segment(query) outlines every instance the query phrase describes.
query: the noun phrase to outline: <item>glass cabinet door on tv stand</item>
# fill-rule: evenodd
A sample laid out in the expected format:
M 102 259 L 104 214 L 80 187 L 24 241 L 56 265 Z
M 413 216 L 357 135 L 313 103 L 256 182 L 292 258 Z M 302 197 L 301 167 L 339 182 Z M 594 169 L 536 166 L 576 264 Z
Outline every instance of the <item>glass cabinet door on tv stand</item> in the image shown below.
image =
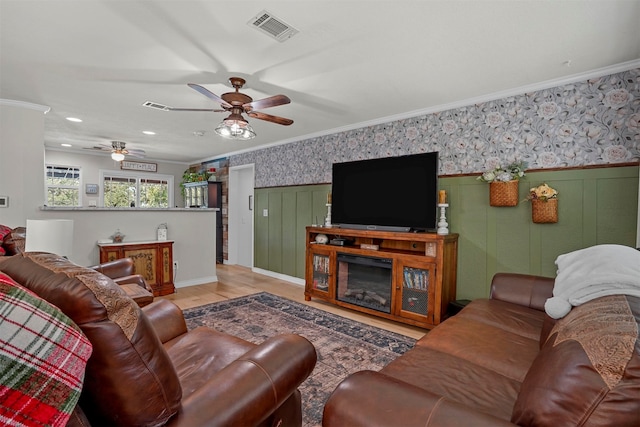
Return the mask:
M 396 289 L 398 293 L 396 300 L 396 313 L 403 317 L 424 321 L 433 322 L 434 304 L 435 293 L 434 291 L 435 275 L 434 277 L 435 264 L 431 263 L 417 262 L 403 260 L 399 262 L 397 271 L 400 276 L 396 281 Z
M 312 258 L 312 273 L 311 282 L 314 290 L 322 292 L 329 293 L 330 285 L 330 276 L 331 271 L 330 266 L 330 256 L 327 254 L 317 253 L 313 253 Z

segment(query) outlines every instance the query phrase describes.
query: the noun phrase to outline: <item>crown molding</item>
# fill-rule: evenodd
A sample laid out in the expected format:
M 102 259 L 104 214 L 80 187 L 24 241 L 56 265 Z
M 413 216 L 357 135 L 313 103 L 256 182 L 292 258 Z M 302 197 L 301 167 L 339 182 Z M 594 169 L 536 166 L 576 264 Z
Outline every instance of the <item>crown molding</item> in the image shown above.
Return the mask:
M 52 109 L 48 106 L 46 106 L 28 102 L 6 99 L 0 99 L 0 106 L 7 106 L 19 108 L 29 109 L 42 112 L 46 114 Z

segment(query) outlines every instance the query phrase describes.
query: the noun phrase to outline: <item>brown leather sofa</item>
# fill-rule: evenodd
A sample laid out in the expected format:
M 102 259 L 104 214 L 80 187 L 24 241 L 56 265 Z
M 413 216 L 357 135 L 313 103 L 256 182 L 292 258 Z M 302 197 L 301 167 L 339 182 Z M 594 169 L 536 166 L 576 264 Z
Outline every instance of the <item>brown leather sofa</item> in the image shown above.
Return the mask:
M 552 296 L 554 279 L 519 274 L 498 274 L 493 278 L 490 299 L 476 300 L 428 333 L 409 351 L 378 372 L 366 371 L 357 372 L 343 381 L 331 395 L 324 409 L 323 426 L 394 426 L 412 427 L 437 426 L 612 426 L 640 426 L 640 342 L 638 335 L 640 316 L 640 298 L 620 295 L 602 297 L 573 308 L 564 318 L 555 321 L 544 313 L 545 301 Z
M 0 263 L 0 270 L 22 285 L 59 308 L 77 324 L 93 346 L 93 352 L 87 364 L 81 398 L 69 425 L 148 426 L 301 426 L 301 402 L 298 387 L 315 367 L 316 353 L 312 343 L 297 335 L 279 335 L 257 345 L 203 326 L 188 332 L 181 310 L 168 300 L 158 300 L 143 308 L 138 307 L 111 279 L 93 269 L 78 266 L 57 255 L 41 253 L 25 253 L 7 258 Z
M 138 305 L 142 307 L 147 305 L 154 301 L 153 291 L 146 281 L 143 276 L 135 273 L 135 266 L 133 260 L 129 258 L 120 259 L 92 266 L 90 268 L 95 269 L 113 280 L 120 285 L 127 295 L 135 300 Z M 4 251 L 4 256 L 0 256 L 0 263 L 7 257 L 23 253 L 25 251 L 26 233 L 26 227 L 16 227 L 0 241 L 0 245 Z
M 131 258 L 121 258 L 115 260 L 91 266 L 89 268 L 93 269 L 112 279 L 117 283 L 136 283 L 150 291 L 152 290 L 141 275 L 135 273 L 135 264 Z
M 0 244 L 4 250 L 6 256 L 11 256 L 22 253 L 25 249 L 26 235 L 26 227 L 16 227 L 11 230 L 0 242 Z M 5 257 L 0 257 L 0 262 L 3 258 Z
M 133 299 L 140 307 L 144 307 L 154 301 L 153 290 L 148 284 L 142 275 L 135 273 L 135 265 L 133 259 L 128 258 L 122 258 L 89 267 L 105 275 L 110 278 L 121 287 L 129 297 Z

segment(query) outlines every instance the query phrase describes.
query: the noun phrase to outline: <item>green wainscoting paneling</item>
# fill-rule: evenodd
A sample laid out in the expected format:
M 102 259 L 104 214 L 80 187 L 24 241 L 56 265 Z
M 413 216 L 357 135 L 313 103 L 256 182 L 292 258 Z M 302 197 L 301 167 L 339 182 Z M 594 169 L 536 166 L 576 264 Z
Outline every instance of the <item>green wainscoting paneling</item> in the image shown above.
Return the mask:
M 559 191 L 559 221 L 555 224 L 534 224 L 531 220 L 531 207 L 527 201 L 520 202 L 517 207 L 489 207 L 489 186 L 471 177 L 442 177 L 439 182 L 440 188 L 447 190 L 450 207 L 447 212 L 450 231 L 459 233 L 458 276 L 457 299 L 473 299 L 489 296 L 491 277 L 497 272 L 515 272 L 551 276 L 555 276 L 555 259 L 560 254 L 597 244 L 614 243 L 635 246 L 638 209 L 638 166 L 535 172 L 528 173 L 520 183 L 520 199 L 524 200 L 529 188 L 545 182 Z M 326 196 L 330 191 L 330 184 L 289 187 L 256 189 L 255 267 L 300 278 L 304 278 L 305 227 L 316 222 L 323 223 L 326 212 Z M 268 217 L 262 217 L 263 209 L 269 209 Z
M 323 224 L 327 211 L 327 195 L 330 191 L 331 185 L 313 185 L 255 189 L 256 208 L 255 227 L 255 243 L 254 266 L 263 269 L 299 278 L 304 278 L 305 262 L 305 227 L 317 223 Z M 268 212 L 268 216 L 262 216 L 265 208 Z

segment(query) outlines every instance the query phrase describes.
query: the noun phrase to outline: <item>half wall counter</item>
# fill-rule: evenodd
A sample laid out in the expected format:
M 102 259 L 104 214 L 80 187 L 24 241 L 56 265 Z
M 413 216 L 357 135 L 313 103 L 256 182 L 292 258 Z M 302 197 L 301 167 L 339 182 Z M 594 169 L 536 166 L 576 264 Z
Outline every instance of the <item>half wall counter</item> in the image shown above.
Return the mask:
M 117 231 L 124 235 L 119 256 L 123 256 L 141 243 L 170 242 L 171 259 L 167 259 L 164 264 L 163 248 L 155 258 L 143 252 L 134 252 L 136 256 L 147 263 L 144 267 L 136 266 L 140 273 L 145 275 L 155 291 L 155 295 L 169 293 L 182 287 L 203 284 L 217 281 L 216 268 L 216 216 L 219 209 L 213 208 L 187 208 L 153 209 L 131 208 L 45 208 L 40 209 L 33 217 L 39 219 L 70 219 L 74 221 L 73 248 L 69 259 L 78 265 L 94 265 L 103 260 L 100 245 L 111 244 L 112 237 Z M 144 272 L 149 265 L 153 266 L 158 283 L 163 285 L 157 290 L 148 274 Z M 158 241 L 158 227 L 166 224 L 167 240 Z

